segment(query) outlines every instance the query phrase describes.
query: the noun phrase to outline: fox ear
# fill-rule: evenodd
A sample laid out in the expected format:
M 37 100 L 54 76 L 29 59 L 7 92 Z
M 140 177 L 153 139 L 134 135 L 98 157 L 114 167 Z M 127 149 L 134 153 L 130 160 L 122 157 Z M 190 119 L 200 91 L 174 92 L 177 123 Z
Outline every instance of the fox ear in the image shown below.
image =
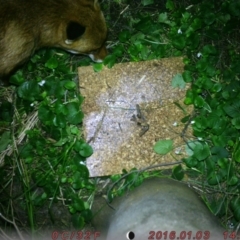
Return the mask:
M 66 30 L 67 39 L 65 41 L 66 44 L 71 44 L 74 40 L 79 38 L 80 37 L 84 34 L 86 28 L 78 23 L 76 22 L 69 22 L 69 23 Z

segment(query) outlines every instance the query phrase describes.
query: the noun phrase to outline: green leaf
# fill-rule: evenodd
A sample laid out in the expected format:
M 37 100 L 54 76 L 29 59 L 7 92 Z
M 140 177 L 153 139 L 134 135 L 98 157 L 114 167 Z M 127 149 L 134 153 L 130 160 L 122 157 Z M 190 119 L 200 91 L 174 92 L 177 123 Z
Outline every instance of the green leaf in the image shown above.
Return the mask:
M 205 45 L 203 48 L 202 53 L 205 55 L 216 55 L 217 51 L 215 47 L 211 45 Z
M 236 102 L 227 104 L 223 107 L 224 111 L 231 117 L 235 118 L 236 116 L 236 118 L 240 116 L 240 100 L 238 99 L 237 98 Z
M 81 174 L 81 177 L 85 179 L 88 179 L 89 177 L 89 171 L 86 165 L 82 164 L 83 163 L 78 162 L 78 164 L 76 164 L 78 172 L 82 173 Z M 76 159 L 75 160 L 76 162 Z
M 175 167 L 174 166 L 172 174 L 172 178 L 179 180 L 182 180 L 184 176 L 184 171 L 181 165 L 179 165 Z
M 194 153 L 194 155 L 193 156 L 197 158 L 200 162 L 201 161 L 205 159 L 209 156 L 210 156 L 210 150 L 208 144 L 204 143 L 198 142 L 193 149 Z
M 196 129 L 200 131 L 203 131 L 207 128 L 208 124 L 208 120 L 207 118 L 200 115 L 201 116 L 197 116 L 194 120 L 193 129 L 196 130 Z
M 200 96 L 196 96 L 194 100 L 194 106 L 198 108 L 202 108 L 204 106 L 205 100 Z
M 217 16 L 213 13 L 209 11 L 207 12 L 206 13 L 203 20 L 204 20 L 204 21 L 207 25 L 211 25 L 216 19 Z
M 238 177 L 236 176 L 232 176 L 231 178 L 227 180 L 227 184 L 230 186 L 235 186 L 238 182 Z
M 124 48 L 122 44 L 117 45 L 115 48 L 112 49 L 112 54 L 117 57 L 121 57 L 124 53 L 125 49 L 124 51 Z M 105 63 L 105 59 L 108 58 L 108 56 L 112 56 L 111 55 L 110 53 L 104 60 L 104 64 L 107 65 Z M 110 59 L 111 58 L 113 57 L 110 57 Z
M 208 157 L 205 161 L 206 166 L 207 174 L 211 174 L 211 172 L 213 172 L 215 170 L 216 166 L 216 156 L 214 157 Z
M 149 55 L 150 55 L 151 52 L 147 46 L 143 45 L 141 50 L 141 54 L 140 52 L 142 60 L 147 60 Z
M 25 81 L 25 79 L 21 70 L 17 71 L 14 75 L 11 76 L 9 80 L 11 84 L 12 83 L 18 85 L 19 85 Z
M 231 121 L 233 125 L 234 125 L 236 129 L 240 129 L 240 117 L 236 117 L 238 118 L 233 118 Z
M 149 5 L 154 3 L 154 0 L 141 0 L 142 5 L 145 6 Z
M 196 158 L 192 157 L 188 157 L 190 158 L 184 158 L 183 161 L 186 165 L 187 167 L 192 168 L 196 166 L 198 162 Z
M 213 92 L 220 92 L 222 89 L 222 84 L 220 83 L 215 83 L 212 89 Z
M 186 44 L 186 40 L 184 36 L 179 34 L 179 35 L 176 36 L 172 41 L 172 43 L 175 48 L 179 50 L 183 50 L 183 48 L 184 48 Z
M 159 154 L 164 155 L 173 150 L 173 141 L 171 140 L 161 140 L 159 141 L 155 144 L 153 148 L 156 153 Z
M 79 104 L 75 102 L 72 102 L 67 104 L 68 112 L 67 118 L 69 122 L 70 123 L 75 125 L 81 123 L 83 119 L 84 115 L 82 111 L 80 109 Z
M 93 66 L 94 71 L 96 72 L 100 72 L 101 71 L 103 67 L 103 63 L 94 63 Z
M 78 127 L 74 126 L 70 126 L 70 132 L 75 135 L 79 135 L 80 133 L 80 129 L 79 131 Z
M 82 211 L 81 210 L 81 215 L 85 220 L 86 222 L 90 222 L 92 220 L 93 216 L 92 211 L 90 209 L 86 209 Z M 100 232 L 99 235 L 100 237 Z M 97 237 L 96 238 L 97 240 Z
M 119 41 L 123 43 L 127 42 L 127 40 L 128 42 L 131 37 L 131 33 L 127 30 L 123 30 L 123 31 L 119 33 Z
M 28 158 L 28 157 L 33 155 L 33 146 L 30 144 L 25 144 L 24 146 L 20 147 L 19 151 L 20 157 L 25 159 Z
M 84 218 L 80 215 L 81 214 L 76 213 L 72 216 L 72 222 L 75 229 L 83 229 L 83 228 L 85 224 Z
M 74 201 L 72 205 L 73 209 L 74 207 L 76 211 L 81 211 L 87 209 L 89 209 L 89 204 L 78 198 L 74 199 Z
M 192 104 L 197 95 L 192 89 L 188 89 L 186 93 L 186 97 L 184 101 L 185 104 L 187 105 Z
M 186 145 L 185 146 L 185 150 L 187 155 L 189 156 L 193 156 L 194 152 L 194 150 L 195 146 L 200 142 L 196 141 L 188 141 Z
M 60 114 L 54 116 L 53 121 L 54 126 L 61 128 L 65 128 L 66 126 L 66 120 L 64 115 L 60 113 Z
M 233 198 L 230 203 L 230 206 L 234 213 L 234 217 L 235 217 L 237 221 L 240 221 L 240 200 L 239 196 L 237 196 Z
M 190 83 L 188 82 L 192 82 L 193 78 L 192 77 L 192 72 L 185 70 L 182 75 L 183 78 L 185 82 Z
M 166 4 L 166 8 L 170 10 L 171 11 L 175 9 L 174 2 L 171 0 L 167 0 Z
M 38 114 L 39 120 L 43 122 L 43 123 L 47 125 L 51 125 L 53 124 L 53 120 L 55 116 L 54 115 L 51 110 L 49 110 L 48 106 L 42 105 L 41 105 L 38 110 Z
M 220 158 L 220 160 L 219 158 L 217 162 L 220 167 L 224 169 L 228 169 L 228 165 L 229 161 L 225 158 Z
M 238 144 L 237 150 L 236 148 L 233 154 L 233 158 L 236 162 L 240 163 L 240 147 Z
M 45 64 L 45 68 L 46 67 L 50 69 L 54 69 L 58 67 L 58 61 L 55 57 L 51 57 Z
M 220 181 L 220 179 L 218 175 L 213 171 L 208 175 L 207 182 L 211 185 L 217 185 Z
M 171 22 L 169 21 L 167 13 L 166 12 L 164 13 L 160 13 L 158 18 L 158 22 L 160 23 L 164 23 L 170 25 L 171 25 Z
M 62 101 L 59 100 L 55 102 L 53 106 L 54 107 L 54 111 L 56 114 L 60 114 L 67 115 L 68 111 L 67 107 L 66 106 Z
M 113 66 L 116 62 L 116 56 L 112 54 L 111 56 L 111 54 L 105 57 L 103 62 L 105 66 L 106 65 L 108 68 L 112 68 Z
M 67 81 L 64 83 L 64 87 L 69 90 L 75 89 L 76 87 L 76 83 L 72 81 Z
M 183 79 L 182 75 L 178 73 L 178 74 L 175 75 L 172 80 L 172 85 L 174 88 L 178 88 L 183 89 L 185 88 L 186 84 Z
M 85 143 L 81 144 L 81 150 L 79 152 L 80 155 L 84 157 L 89 157 L 93 154 L 93 150 L 91 146 L 89 144 Z
M 195 18 L 192 24 L 191 25 L 191 26 L 193 30 L 194 31 L 195 31 L 201 28 L 202 24 L 202 20 L 198 18 Z
M 28 81 L 23 83 L 22 85 L 18 87 L 17 92 L 18 92 L 18 96 L 21 98 L 29 101 L 32 102 L 36 100 L 40 99 L 40 88 L 37 82 L 33 80 L 32 81 Z
M 63 146 L 67 141 L 68 143 L 68 138 L 59 138 L 61 139 L 57 142 L 53 144 L 54 146 L 58 147 Z
M 75 172 L 72 176 L 72 187 L 76 190 L 82 189 L 86 187 L 89 183 L 88 179 L 89 175 L 88 169 L 82 164 L 78 164 L 80 165 L 76 167 L 81 170 L 79 171 L 75 171 Z
M 132 56 L 130 57 L 134 60 L 132 61 L 139 61 L 139 54 L 142 48 L 142 45 L 138 43 L 139 44 L 135 44 L 131 45 L 128 49 L 128 53 Z
M 189 45 L 190 49 L 193 50 L 197 48 L 198 48 L 198 47 L 200 43 L 200 39 L 201 39 L 199 35 L 195 33 L 191 34 L 187 39 L 187 45 Z
M 226 150 L 227 149 L 219 146 L 214 146 L 211 150 L 212 155 L 215 155 L 219 158 L 228 158 L 229 156 L 229 152 Z

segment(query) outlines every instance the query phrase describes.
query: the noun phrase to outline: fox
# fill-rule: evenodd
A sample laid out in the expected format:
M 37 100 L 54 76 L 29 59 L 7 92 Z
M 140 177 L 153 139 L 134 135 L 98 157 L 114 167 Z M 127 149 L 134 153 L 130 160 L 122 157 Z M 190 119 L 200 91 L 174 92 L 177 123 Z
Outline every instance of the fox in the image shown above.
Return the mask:
M 107 54 L 106 44 L 107 32 L 107 28 L 104 16 L 100 8 L 98 0 L 0 0 L 0 79 L 4 79 L 13 73 L 18 68 L 22 65 L 33 55 L 36 50 L 46 47 L 53 47 L 60 48 L 74 54 L 81 54 L 88 55 L 94 62 L 102 62 Z

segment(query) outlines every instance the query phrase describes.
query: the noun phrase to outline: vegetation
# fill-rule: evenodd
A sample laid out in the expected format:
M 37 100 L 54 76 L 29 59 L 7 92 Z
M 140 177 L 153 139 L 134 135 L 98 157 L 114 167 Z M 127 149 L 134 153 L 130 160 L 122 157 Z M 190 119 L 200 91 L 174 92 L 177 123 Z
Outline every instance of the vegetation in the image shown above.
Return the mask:
M 183 119 L 182 122 L 193 128 L 194 141 L 190 141 L 183 135 L 190 156 L 183 159 L 183 163 L 172 170 L 172 176 L 181 180 L 185 174 L 193 176 L 204 188 L 217 196 L 208 204 L 212 211 L 219 216 L 225 226 L 232 225 L 235 230 L 240 222 L 240 200 L 239 196 L 240 182 L 240 143 L 239 139 L 240 121 L 240 0 L 201 1 L 197 0 L 178 1 L 168 0 L 164 3 L 154 0 L 131 1 L 125 0 L 116 0 L 112 2 L 104 0 L 102 4 L 109 25 L 110 33 L 109 39 L 110 53 L 102 63 L 109 67 L 120 61 L 140 61 L 173 56 L 184 56 L 185 70 L 182 75 L 184 81 L 191 84 L 191 88 L 186 92 L 185 104 L 194 106 L 194 114 Z M 60 203 L 68 208 L 73 226 L 80 229 L 93 217 L 90 208 L 92 197 L 98 189 L 97 180 L 89 178 L 89 173 L 84 161 L 93 153 L 92 147 L 84 141 L 80 127 L 84 115 L 80 107 L 84 99 L 78 91 L 76 72 L 77 66 L 92 64 L 95 72 L 101 70 L 102 64 L 93 64 L 89 59 L 77 57 L 56 49 L 43 49 L 35 54 L 28 63 L 11 78 L 12 88 L 0 88 L 0 156 L 5 165 L 0 168 L 1 186 L 1 194 L 0 211 L 4 217 L 3 222 L 7 225 L 6 218 L 21 227 L 28 223 L 33 232 L 40 227 L 35 214 L 39 209 L 47 208 L 50 219 L 54 222 L 52 207 Z M 163 174 L 158 172 L 151 173 L 139 172 L 134 169 L 130 174 L 123 170 L 124 178 L 120 175 L 111 176 L 111 180 L 115 184 L 108 196 L 111 200 L 113 195 L 120 194 L 141 183 L 142 179 L 152 174 Z M 162 154 L 162 148 L 172 150 L 172 141 L 162 141 L 153 146 L 155 151 Z M 27 217 L 21 220 L 17 217 L 16 204 L 27 213 Z M 133 186 L 132 181 L 138 179 Z M 120 184 L 120 180 L 124 180 L 124 184 Z

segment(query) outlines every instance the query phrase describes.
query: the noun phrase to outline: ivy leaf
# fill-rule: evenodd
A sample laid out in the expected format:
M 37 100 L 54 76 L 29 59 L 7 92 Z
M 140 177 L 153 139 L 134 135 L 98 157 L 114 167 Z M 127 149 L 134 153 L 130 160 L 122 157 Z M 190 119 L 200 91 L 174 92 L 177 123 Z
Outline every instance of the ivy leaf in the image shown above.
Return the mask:
M 96 72 L 100 72 L 101 71 L 103 67 L 103 63 L 94 63 L 93 66 L 94 71 Z
M 122 30 L 124 31 L 120 32 L 119 37 L 119 41 L 123 43 L 127 42 L 127 40 L 128 42 L 131 37 L 131 33 L 127 30 Z
M 54 69 L 58 67 L 58 61 L 55 57 L 51 57 L 45 64 L 45 68 L 46 67 L 50 69 Z
M 237 184 L 238 182 L 238 177 L 236 176 L 232 176 L 231 178 L 227 180 L 227 184 L 231 186 L 233 186 Z
M 171 11 L 175 9 L 174 2 L 171 0 L 167 0 L 166 4 L 166 8 L 170 10 Z
M 81 229 L 83 228 L 85 223 L 84 219 L 80 214 L 76 213 L 72 216 L 72 222 L 75 229 Z
M 185 82 L 190 83 L 188 82 L 192 82 L 193 78 L 192 77 L 192 72 L 185 70 L 182 75 L 183 78 Z
M 203 20 L 204 20 L 204 21 L 207 25 L 211 25 L 216 19 L 217 16 L 213 13 L 209 11 L 207 12 L 206 13 Z
M 112 68 L 113 66 L 116 62 L 116 56 L 112 54 L 111 56 L 111 54 L 105 57 L 103 62 L 105 66 L 106 65 L 108 68 Z
M 68 111 L 67 120 L 72 124 L 76 124 L 74 125 L 81 123 L 83 119 L 84 115 L 82 111 L 80 109 L 79 104 L 75 102 L 72 102 L 67 104 Z
M 182 180 L 184 176 L 184 171 L 181 165 L 179 165 L 173 168 L 172 176 L 173 178 L 178 180 Z
M 201 96 L 197 96 L 196 98 L 195 96 L 194 102 L 194 106 L 198 108 L 202 108 L 204 105 L 205 101 Z
M 173 141 L 171 140 L 161 140 L 159 141 L 155 144 L 153 148 L 156 153 L 159 154 L 164 155 L 173 150 Z
M 184 158 L 183 161 L 187 166 L 187 167 L 191 168 L 196 166 L 198 162 L 196 158 L 192 157 L 188 157 L 190 158 Z
M 236 129 L 240 129 L 240 117 L 236 117 L 238 118 L 233 118 L 231 122 L 232 122 L 233 126 L 234 125 Z
M 45 105 L 41 105 L 38 110 L 38 114 L 39 120 L 43 122 L 44 124 L 48 125 L 52 125 L 54 117 L 54 115 L 52 111 L 46 106 Z
M 211 185 L 217 185 L 220 181 L 219 175 L 218 175 L 213 171 L 208 175 L 207 182 Z
M 75 89 L 76 87 L 76 83 L 72 81 L 67 81 L 64 83 L 64 87 L 69 90 Z
M 210 156 L 210 150 L 208 144 L 204 143 L 198 142 L 195 146 L 193 150 L 194 152 L 194 157 L 195 157 L 200 161 L 204 160 L 205 159 L 209 156 Z
M 124 48 L 123 45 L 117 45 L 116 47 L 112 49 L 112 53 L 114 56 L 121 57 L 122 56 L 124 52 Z M 111 54 L 110 54 L 104 58 L 104 63 L 106 66 L 105 62 L 105 59 L 109 56 L 111 56 Z M 143 34 L 142 34 L 143 36 L 145 35 Z
M 202 24 L 202 20 L 198 18 L 195 18 L 192 24 L 191 25 L 191 26 L 193 30 L 194 31 L 195 31 L 201 28 Z
M 215 55 L 217 52 L 216 48 L 214 46 L 210 45 L 206 45 L 204 46 L 202 51 L 204 55 Z
M 14 75 L 11 76 L 9 80 L 11 84 L 12 83 L 18 85 L 19 85 L 25 81 L 23 74 L 21 70 L 17 71 Z
M 183 48 L 184 48 L 186 44 L 186 40 L 184 36 L 180 35 L 177 35 L 172 41 L 173 46 L 179 50 L 183 50 Z
M 237 148 L 234 152 L 233 157 L 233 158 L 236 162 L 240 163 L 240 149 L 239 144 Z
M 186 84 L 183 79 L 182 75 L 178 73 L 178 74 L 175 75 L 172 80 L 172 85 L 174 88 L 178 88 L 183 89 L 185 88 Z
M 89 208 L 89 204 L 88 203 L 84 201 L 79 198 L 75 198 L 77 199 L 74 199 L 74 201 L 72 205 L 73 209 L 74 207 L 76 211 L 81 211 L 85 209 L 88 209 Z
M 231 104 L 231 103 L 228 104 L 223 107 L 224 111 L 231 117 L 236 118 L 234 117 L 239 117 L 240 113 L 240 100 L 238 99 L 237 101 Z
M 239 196 L 237 196 L 233 198 L 230 203 L 230 206 L 234 213 L 234 215 L 237 221 L 240 221 L 240 206 L 239 208 L 240 204 L 240 200 Z
M 93 154 L 93 150 L 91 146 L 89 144 L 85 143 L 81 144 L 81 150 L 79 152 L 80 155 L 84 157 L 89 157 Z
M 53 122 L 54 126 L 61 128 L 65 128 L 66 126 L 66 120 L 64 115 L 60 113 L 61 114 L 55 115 L 54 119 L 53 117 Z
M 169 21 L 167 13 L 166 12 L 164 13 L 159 14 L 158 21 L 160 23 L 164 23 L 168 25 L 171 25 L 171 22 Z
M 33 80 L 31 81 L 24 82 L 21 86 L 18 87 L 17 93 L 18 91 L 18 96 L 21 98 L 29 101 L 32 102 L 36 100 L 40 99 L 40 88 L 37 82 Z

